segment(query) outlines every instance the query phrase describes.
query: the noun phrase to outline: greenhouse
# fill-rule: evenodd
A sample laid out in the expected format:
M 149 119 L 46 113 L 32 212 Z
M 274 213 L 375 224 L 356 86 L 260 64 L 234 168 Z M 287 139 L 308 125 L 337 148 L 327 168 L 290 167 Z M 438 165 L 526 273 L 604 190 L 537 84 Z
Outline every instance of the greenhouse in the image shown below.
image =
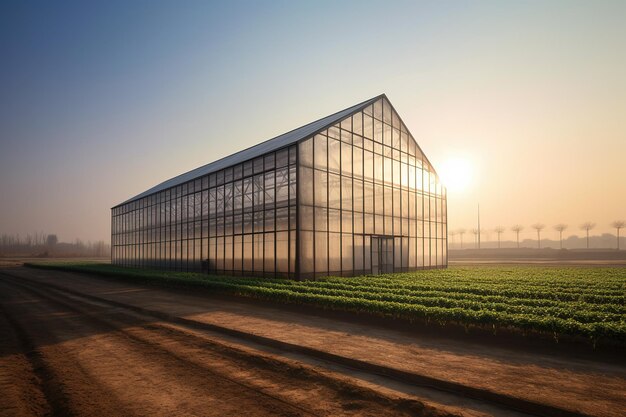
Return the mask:
M 329 275 L 347 276 L 399 272 L 447 266 L 447 233 L 446 192 L 432 166 L 384 94 L 166 181 L 112 208 L 112 262 L 118 265 L 184 271 L 199 271 L 215 274 L 305 279 Z

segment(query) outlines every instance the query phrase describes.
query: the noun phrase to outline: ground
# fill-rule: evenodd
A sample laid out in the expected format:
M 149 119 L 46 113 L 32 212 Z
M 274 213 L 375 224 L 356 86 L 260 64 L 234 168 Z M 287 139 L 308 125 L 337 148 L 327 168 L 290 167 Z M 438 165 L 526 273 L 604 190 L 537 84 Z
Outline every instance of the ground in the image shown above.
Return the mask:
M 258 303 L 144 286 L 81 274 L 13 267 L 0 269 L 0 391 L 0 415 L 242 415 L 305 415 L 577 415 L 618 416 L 626 406 L 626 367 L 620 359 L 527 346 L 522 347 L 494 345 L 461 338 L 385 327 L 375 324 Z

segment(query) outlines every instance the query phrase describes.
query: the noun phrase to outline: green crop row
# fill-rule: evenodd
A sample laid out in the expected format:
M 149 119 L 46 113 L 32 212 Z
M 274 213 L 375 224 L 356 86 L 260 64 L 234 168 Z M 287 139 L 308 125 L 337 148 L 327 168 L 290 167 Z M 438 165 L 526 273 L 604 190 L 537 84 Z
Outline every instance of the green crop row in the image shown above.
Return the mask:
M 212 276 L 200 274 L 132 269 L 108 265 L 80 264 L 46 264 L 38 267 L 80 271 L 127 278 L 139 282 L 181 287 L 201 287 L 218 292 L 266 300 L 279 303 L 288 303 L 411 321 L 479 327 L 516 329 L 524 333 L 534 332 L 547 333 L 556 337 L 563 335 L 586 337 L 595 344 L 599 339 L 626 345 L 625 297 L 626 281 L 626 268 L 480 268 L 427 271 L 371 277 L 339 278 L 333 277 L 315 281 L 295 281 L 276 279 Z M 552 290 L 549 283 L 558 283 Z

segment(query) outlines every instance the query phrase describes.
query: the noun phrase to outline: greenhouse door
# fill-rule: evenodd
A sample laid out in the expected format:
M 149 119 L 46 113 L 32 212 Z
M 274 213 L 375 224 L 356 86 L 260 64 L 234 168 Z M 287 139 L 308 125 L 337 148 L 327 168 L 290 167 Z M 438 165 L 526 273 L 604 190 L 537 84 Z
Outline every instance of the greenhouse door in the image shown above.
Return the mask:
M 394 251 L 393 238 L 381 237 L 371 237 L 371 258 L 372 274 L 377 275 L 377 274 L 392 273 L 393 269 L 394 256 L 393 251 Z

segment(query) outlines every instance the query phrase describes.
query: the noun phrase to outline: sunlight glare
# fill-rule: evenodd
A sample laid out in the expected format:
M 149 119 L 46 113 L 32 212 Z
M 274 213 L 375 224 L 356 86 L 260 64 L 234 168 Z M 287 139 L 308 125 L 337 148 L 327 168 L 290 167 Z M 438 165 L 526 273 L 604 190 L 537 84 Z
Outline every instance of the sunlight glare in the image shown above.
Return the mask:
M 453 157 L 443 162 L 438 169 L 443 185 L 447 188 L 448 192 L 462 193 L 468 191 L 472 183 L 473 173 L 472 164 L 465 158 Z

